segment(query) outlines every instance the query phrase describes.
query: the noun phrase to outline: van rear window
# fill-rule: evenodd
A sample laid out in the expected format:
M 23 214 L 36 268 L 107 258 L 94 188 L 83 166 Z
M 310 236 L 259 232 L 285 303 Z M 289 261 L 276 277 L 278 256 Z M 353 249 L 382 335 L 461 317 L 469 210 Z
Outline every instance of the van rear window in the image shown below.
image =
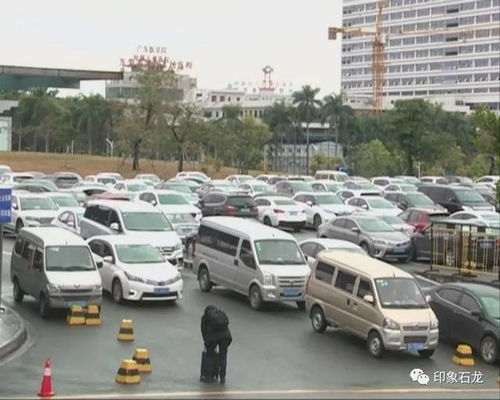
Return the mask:
M 249 196 L 229 196 L 228 199 L 228 204 L 234 206 L 241 206 L 246 205 L 250 207 L 254 207 L 255 203 L 253 199 Z

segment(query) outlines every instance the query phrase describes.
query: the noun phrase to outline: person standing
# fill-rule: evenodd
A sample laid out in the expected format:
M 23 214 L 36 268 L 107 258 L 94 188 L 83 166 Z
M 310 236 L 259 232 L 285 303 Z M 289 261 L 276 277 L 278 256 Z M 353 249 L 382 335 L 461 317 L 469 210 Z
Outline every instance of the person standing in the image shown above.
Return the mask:
M 228 348 L 232 341 L 232 336 L 229 327 L 229 321 L 225 312 L 212 305 L 210 305 L 205 308 L 201 321 L 201 331 L 206 350 L 207 365 L 212 366 L 214 365 L 216 347 L 218 347 L 219 359 L 219 371 L 220 383 L 224 384 L 226 379 L 227 357 Z M 203 373 L 200 379 L 205 382 L 214 382 L 214 376 L 203 376 Z

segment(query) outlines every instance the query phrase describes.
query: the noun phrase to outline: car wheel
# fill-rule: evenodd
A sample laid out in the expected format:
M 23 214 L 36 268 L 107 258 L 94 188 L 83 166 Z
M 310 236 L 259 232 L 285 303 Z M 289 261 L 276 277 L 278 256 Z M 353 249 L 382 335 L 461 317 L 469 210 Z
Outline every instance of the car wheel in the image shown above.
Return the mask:
M 497 347 L 497 343 L 493 337 L 489 336 L 485 336 L 482 340 L 480 346 L 480 355 L 483 361 L 490 364 L 494 363 L 497 357 L 498 348 Z
M 296 303 L 299 310 L 303 311 L 307 308 L 306 307 L 305 301 L 297 301 Z
M 14 301 L 17 303 L 21 303 L 24 297 L 24 293 L 20 286 L 17 278 L 14 278 L 13 289 L 13 293 Z
M 199 272 L 198 278 L 199 286 L 202 292 L 209 292 L 212 288 L 213 285 L 211 281 L 210 282 L 210 277 L 208 269 L 206 267 L 202 267 Z
M 418 351 L 420 359 L 421 358 L 426 359 L 430 358 L 434 354 L 434 350 L 432 349 L 428 349 L 426 350 L 422 350 Z
M 367 255 L 372 256 L 370 248 L 368 244 L 369 243 L 364 242 L 360 244 L 360 247 L 364 250 Z
M 18 220 L 16 223 L 16 234 L 20 234 L 19 233 L 22 228 L 23 230 L 24 224 L 22 220 Z
M 322 224 L 322 220 L 320 215 L 318 214 L 316 214 L 313 219 L 313 226 L 315 230 L 318 230 L 319 226 Z
M 39 299 L 39 313 L 42 318 L 46 318 L 49 317 L 50 313 L 50 306 L 47 298 L 45 294 L 41 292 Z
M 272 224 L 270 218 L 267 216 L 265 216 L 263 221 L 264 225 L 271 226 L 272 226 Z
M 112 288 L 112 294 L 113 300 L 117 303 L 122 303 L 123 301 L 123 289 L 121 283 L 118 278 L 113 281 Z
M 324 314 L 322 310 L 319 306 L 314 306 L 311 311 L 310 316 L 312 326 L 314 331 L 318 333 L 324 333 L 327 327 L 327 323 Z
M 255 284 L 251 286 L 249 293 L 249 298 L 250 306 L 255 310 L 261 310 L 263 301 L 262 296 L 260 289 L 257 285 L 256 286 Z
M 375 358 L 381 358 L 383 355 L 385 351 L 383 341 L 379 333 L 375 331 L 374 331 L 369 334 L 367 342 L 368 349 L 371 355 Z

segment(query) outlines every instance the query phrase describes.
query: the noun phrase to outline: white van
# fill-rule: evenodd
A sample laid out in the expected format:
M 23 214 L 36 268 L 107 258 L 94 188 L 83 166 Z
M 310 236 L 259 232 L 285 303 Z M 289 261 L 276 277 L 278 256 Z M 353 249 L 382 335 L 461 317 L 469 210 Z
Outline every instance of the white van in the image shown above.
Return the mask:
M 261 224 L 256 221 L 234 217 L 217 216 L 202 219 L 200 227 L 193 251 L 193 270 L 198 278 L 200 289 L 205 292 L 210 291 L 213 285 L 220 285 L 248 296 L 251 307 L 257 310 L 261 308 L 264 302 L 287 301 L 294 301 L 301 310 L 305 307 L 304 296 L 306 283 L 310 269 L 294 237 L 290 234 Z
M 39 303 L 39 312 L 42 317 L 47 317 L 52 308 L 68 308 L 72 305 L 86 306 L 90 304 L 100 305 L 102 300 L 102 282 L 97 267 L 102 267 L 102 261 L 96 262 L 87 243 L 79 236 L 64 229 L 56 227 L 41 227 L 37 228 L 24 228 L 18 234 L 11 258 L 11 267 L 10 274 L 13 285 L 14 300 L 18 303 L 22 301 L 25 294 L 35 297 Z
M 344 182 L 348 180 L 349 176 L 344 172 L 332 170 L 320 170 L 315 173 L 314 179 L 317 180 L 331 180 L 340 182 Z

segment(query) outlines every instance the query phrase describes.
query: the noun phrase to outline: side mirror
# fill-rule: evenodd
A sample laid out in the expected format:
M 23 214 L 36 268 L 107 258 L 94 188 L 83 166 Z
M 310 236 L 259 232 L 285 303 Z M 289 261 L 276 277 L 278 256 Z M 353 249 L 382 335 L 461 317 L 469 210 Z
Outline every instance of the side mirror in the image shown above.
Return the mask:
M 68 221 L 67 224 L 68 227 L 70 227 L 74 228 L 75 226 L 75 222 L 73 221 Z
M 308 262 L 309 266 L 313 266 L 315 262 L 316 261 L 314 257 L 310 256 L 307 257 L 307 264 Z
M 103 262 L 111 263 L 111 265 L 114 261 L 113 257 L 108 255 L 109 256 L 106 256 L 102 258 Z
M 368 210 L 368 205 L 364 204 L 360 207 L 366 210 Z
M 92 256 L 97 266 L 97 268 L 102 268 L 103 266 L 103 258 L 98 255 L 94 253 L 92 253 Z
M 481 318 L 482 313 L 479 311 L 473 311 L 472 310 L 471 315 L 475 317 Z
M 17 210 L 18 210 L 18 205 L 16 204 L 12 204 L 12 209 Z
M 431 295 L 427 294 L 425 297 L 427 303 L 428 303 L 432 302 L 432 298 Z
M 367 303 L 374 304 L 374 299 L 372 295 L 368 294 L 363 297 L 363 300 L 367 302 Z
M 351 231 L 356 233 L 360 233 L 360 231 L 358 227 L 353 227 L 352 226 Z
M 313 205 L 313 202 L 309 200 L 305 203 L 310 207 L 314 206 Z
M 121 231 L 120 226 L 120 224 L 118 223 L 113 223 L 110 225 L 110 229 L 114 231 L 119 232 Z
M 154 198 L 151 202 L 151 203 L 153 206 L 157 206 L 158 204 L 156 200 Z

